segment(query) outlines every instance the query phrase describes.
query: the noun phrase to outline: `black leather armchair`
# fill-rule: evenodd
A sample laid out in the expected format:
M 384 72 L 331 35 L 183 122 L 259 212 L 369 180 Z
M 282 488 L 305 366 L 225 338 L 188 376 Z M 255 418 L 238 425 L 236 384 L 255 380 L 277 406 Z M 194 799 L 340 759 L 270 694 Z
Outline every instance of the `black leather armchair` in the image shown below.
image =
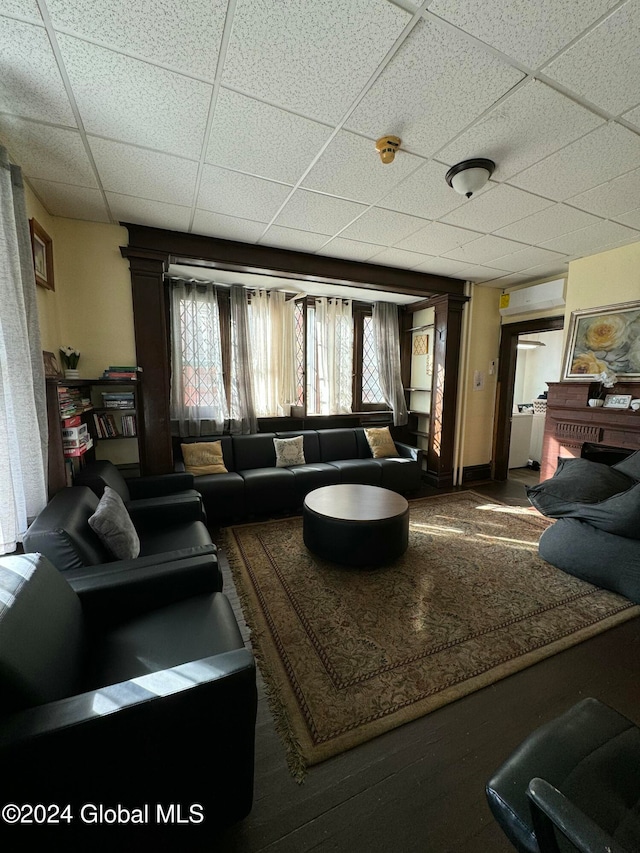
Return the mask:
M 633 722 L 596 699 L 588 698 L 578 703 L 562 715 L 534 731 L 501 766 L 485 787 L 491 811 L 509 840 L 520 853 L 557 853 L 567 851 L 629 853 L 640 850 L 640 815 L 637 805 L 640 799 L 640 730 Z
M 150 523 L 159 524 L 164 519 L 169 523 L 197 518 L 206 523 L 206 517 L 200 493 L 194 488 L 194 476 L 186 472 L 179 472 L 153 476 L 124 478 L 120 471 L 111 461 L 97 460 L 81 468 L 75 475 L 74 486 L 89 486 L 99 499 L 107 486 L 113 488 L 121 497 L 135 524 Z
M 133 572 L 78 573 L 70 582 L 39 554 L 0 557 L 0 802 L 69 806 L 66 818 L 48 827 L 51 849 L 102 849 L 99 842 L 123 838 L 118 830 L 133 832 L 141 849 L 202 849 L 192 842 L 195 835 L 211 847 L 217 831 L 247 815 L 252 806 L 256 707 L 255 659 L 244 644 L 228 600 L 212 584 L 211 555 L 163 567 L 158 574 L 136 579 Z M 140 827 L 91 820 L 98 808 L 142 809 L 147 818 Z M 37 821 L 12 827 L 22 847 L 47 828 Z M 2 836 L 12 830 L 5 820 L 0 826 Z

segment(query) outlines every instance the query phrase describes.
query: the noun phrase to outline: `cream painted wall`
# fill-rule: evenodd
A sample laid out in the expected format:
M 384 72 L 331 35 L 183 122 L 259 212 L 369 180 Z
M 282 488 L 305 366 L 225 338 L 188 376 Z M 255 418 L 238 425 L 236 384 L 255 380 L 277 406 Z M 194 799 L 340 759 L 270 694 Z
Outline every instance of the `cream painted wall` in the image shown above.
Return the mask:
M 60 337 L 59 344 L 73 346 L 81 351 L 79 369 L 82 378 L 99 378 L 108 365 L 135 363 L 135 347 L 131 285 L 128 262 L 121 255 L 119 247 L 127 244 L 127 231 L 120 226 L 60 218 L 56 220 L 56 251 L 58 260 L 57 275 L 61 283 L 58 300 Z
M 604 306 L 631 301 L 640 300 L 640 242 L 638 242 L 574 261 L 569 264 L 569 276 L 566 294 L 565 327 L 565 335 L 568 330 L 571 312 L 575 310 Z
M 49 215 L 29 187 L 25 184 L 25 197 L 28 217 L 36 220 L 51 238 L 53 243 L 54 281 L 55 291 L 47 290 L 41 287 L 36 287 L 38 313 L 42 350 L 54 352 L 59 361 L 58 349 L 60 340 L 60 334 L 58 310 L 58 297 L 59 287 L 63 286 L 58 280 L 58 271 L 59 267 L 57 251 L 56 224 L 59 220 Z
M 461 450 L 461 463 L 464 467 L 485 464 L 491 461 L 493 433 L 493 421 L 497 375 L 490 373 L 492 360 L 497 362 L 500 335 L 499 290 L 473 285 L 470 300 L 465 310 L 469 312 L 469 322 L 466 357 L 461 369 L 461 379 L 463 383 L 462 406 L 462 421 L 460 442 Z M 484 387 L 474 389 L 474 375 L 478 370 Z

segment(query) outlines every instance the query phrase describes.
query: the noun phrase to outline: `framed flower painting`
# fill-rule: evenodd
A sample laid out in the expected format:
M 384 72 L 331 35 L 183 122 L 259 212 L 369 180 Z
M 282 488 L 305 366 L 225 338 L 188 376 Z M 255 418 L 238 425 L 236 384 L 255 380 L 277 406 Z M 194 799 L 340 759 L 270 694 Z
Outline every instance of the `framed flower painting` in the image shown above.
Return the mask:
M 630 381 L 640 380 L 640 302 L 630 302 L 611 306 L 573 311 L 571 315 L 564 360 L 563 379 L 593 381 L 603 372 L 613 372 L 619 381 L 626 379 Z

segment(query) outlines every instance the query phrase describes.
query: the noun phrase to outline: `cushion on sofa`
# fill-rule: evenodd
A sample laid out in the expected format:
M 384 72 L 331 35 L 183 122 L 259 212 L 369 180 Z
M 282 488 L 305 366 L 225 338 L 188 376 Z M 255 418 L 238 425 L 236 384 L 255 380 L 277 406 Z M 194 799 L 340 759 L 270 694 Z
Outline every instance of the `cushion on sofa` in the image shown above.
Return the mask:
M 284 439 L 274 437 L 273 441 L 276 455 L 276 467 L 288 467 L 294 465 L 305 465 L 305 460 L 303 444 L 304 440 L 302 435 L 295 437 Z
M 636 482 L 623 472 L 603 464 L 580 458 L 574 459 L 560 459 L 557 470 L 552 477 L 536 485 L 527 488 L 527 495 L 532 505 L 544 515 L 553 518 L 558 518 L 568 515 L 577 515 L 574 511 L 584 504 L 596 503 L 607 499 L 630 488 Z
M 621 461 L 614 464 L 611 467 L 635 480 L 640 482 L 640 449 L 631 454 L 626 458 Z
M 205 442 L 197 442 L 182 444 L 181 448 L 186 471 L 196 476 L 212 474 L 217 474 L 228 473 L 227 469 L 224 463 L 221 441 L 209 441 Z
M 101 540 L 107 549 L 118 559 L 123 560 L 136 558 L 140 552 L 140 540 L 122 499 L 117 492 L 107 485 L 94 513 L 88 520 L 89 525 Z
M 372 456 L 377 459 L 382 458 L 396 457 L 399 455 L 397 449 L 389 431 L 389 427 L 384 427 L 380 428 L 365 428 L 364 432 L 371 451 Z

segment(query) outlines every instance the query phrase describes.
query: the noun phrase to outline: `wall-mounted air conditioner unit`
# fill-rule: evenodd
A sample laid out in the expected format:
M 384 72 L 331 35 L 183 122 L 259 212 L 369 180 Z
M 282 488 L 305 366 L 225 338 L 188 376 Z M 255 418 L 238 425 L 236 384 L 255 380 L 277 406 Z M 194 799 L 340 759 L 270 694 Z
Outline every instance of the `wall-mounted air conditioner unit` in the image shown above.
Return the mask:
M 542 311 L 548 309 L 565 305 L 564 292 L 564 279 L 556 280 L 526 287 L 503 294 L 500 299 L 500 315 L 505 316 Z

